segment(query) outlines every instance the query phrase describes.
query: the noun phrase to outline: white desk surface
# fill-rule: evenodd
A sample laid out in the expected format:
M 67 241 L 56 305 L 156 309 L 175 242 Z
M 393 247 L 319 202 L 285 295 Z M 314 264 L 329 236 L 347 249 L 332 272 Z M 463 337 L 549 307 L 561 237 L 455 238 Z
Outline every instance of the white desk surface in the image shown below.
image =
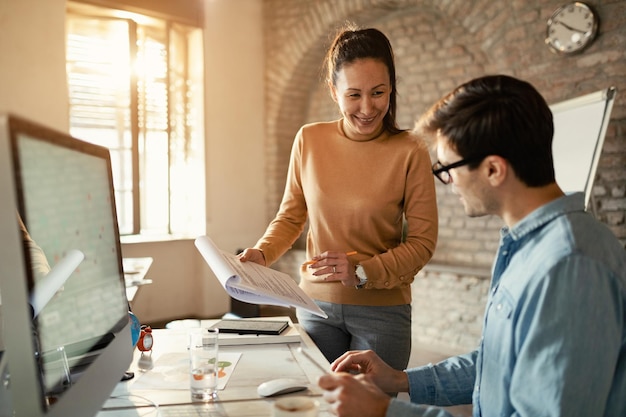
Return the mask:
M 144 285 L 151 284 L 152 280 L 145 277 L 153 261 L 153 257 L 141 257 L 139 258 L 122 258 L 125 281 L 127 298 L 129 302 L 132 302 L 140 286 Z
M 271 405 L 275 398 L 263 398 L 258 395 L 257 388 L 260 383 L 272 379 L 286 377 L 300 379 L 309 386 L 308 390 L 287 395 L 316 397 L 320 404 L 320 417 L 331 416 L 327 409 L 328 405 L 321 396 L 323 391 L 317 386 L 317 378 L 322 375 L 322 368 L 329 370 L 329 364 L 307 334 L 296 324 L 301 336 L 300 342 L 220 346 L 220 352 L 236 352 L 242 354 L 224 390 L 218 392 L 218 400 L 214 403 L 192 402 L 189 390 L 174 389 L 170 390 L 142 389 L 133 389 L 133 385 L 141 376 L 143 372 L 151 372 L 140 369 L 140 363 L 145 364 L 151 357 L 153 365 L 163 354 L 187 352 L 187 329 L 153 329 L 154 347 L 152 352 L 142 354 L 136 349 L 130 369 L 136 376 L 128 382 L 120 382 L 97 417 L 139 417 L 196 416 L 244 417 L 271 416 Z M 299 351 L 299 347 L 308 352 L 308 356 Z

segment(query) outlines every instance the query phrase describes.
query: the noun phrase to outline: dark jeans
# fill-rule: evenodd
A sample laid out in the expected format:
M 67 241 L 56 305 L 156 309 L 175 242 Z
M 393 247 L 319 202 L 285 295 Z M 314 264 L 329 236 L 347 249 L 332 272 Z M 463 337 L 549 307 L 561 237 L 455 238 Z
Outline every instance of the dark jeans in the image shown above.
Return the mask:
M 325 319 L 299 309 L 297 311 L 298 321 L 323 353 L 330 363 L 349 350 L 363 350 L 370 349 L 374 351 L 388 364 L 394 368 L 400 370 L 406 369 L 411 351 L 411 305 L 385 306 L 366 306 L 346 305 L 315 301 L 330 317 Z

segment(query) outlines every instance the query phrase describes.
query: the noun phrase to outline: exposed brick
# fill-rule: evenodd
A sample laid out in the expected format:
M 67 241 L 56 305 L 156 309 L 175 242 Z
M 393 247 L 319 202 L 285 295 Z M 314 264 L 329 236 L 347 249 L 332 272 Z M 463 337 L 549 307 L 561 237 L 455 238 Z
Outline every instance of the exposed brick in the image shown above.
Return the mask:
M 626 247 L 626 76 L 626 0 L 595 2 L 593 6 L 601 17 L 599 38 L 583 53 L 573 56 L 561 56 L 550 52 L 544 43 L 545 23 L 557 6 L 553 0 L 439 0 L 434 2 L 416 0 L 264 0 L 266 68 L 266 152 L 268 184 L 267 208 L 269 221 L 273 216 L 282 196 L 291 144 L 296 131 L 306 121 L 329 120 L 339 117 L 336 107 L 319 75 L 325 49 L 334 31 L 347 19 L 383 30 L 389 37 L 396 53 L 399 97 L 398 123 L 404 128 L 412 128 L 416 119 L 441 96 L 460 83 L 487 73 L 511 74 L 529 81 L 539 89 L 550 104 L 614 86 L 618 89 L 593 189 L 597 215 Z M 442 346 L 452 350 L 473 348 L 478 340 L 489 280 L 457 274 L 448 275 L 422 272 L 427 276 L 420 278 L 412 285 L 414 296 L 414 337 L 416 341 Z M 460 203 L 449 187 L 437 184 L 440 229 L 439 240 L 433 261 L 450 265 L 489 268 L 497 247 L 502 221 L 495 216 L 473 219 L 467 218 Z M 446 300 L 445 306 L 437 305 L 433 299 Z

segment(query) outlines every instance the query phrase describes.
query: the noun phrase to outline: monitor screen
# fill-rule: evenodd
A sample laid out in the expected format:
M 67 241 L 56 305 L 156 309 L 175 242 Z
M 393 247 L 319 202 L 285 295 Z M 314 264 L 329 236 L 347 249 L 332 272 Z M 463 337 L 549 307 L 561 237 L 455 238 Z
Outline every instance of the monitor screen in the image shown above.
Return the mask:
M 56 409 L 70 411 L 81 402 L 85 404 L 80 412 L 94 413 L 122 375 L 132 356 L 132 347 L 128 327 L 128 310 L 123 273 L 109 152 L 106 148 L 91 144 L 13 116 L 6 116 L 2 125 L 1 153 L 8 152 L 8 168 L 1 172 L 5 186 L 12 188 L 11 203 L 3 205 L 2 222 L 13 222 L 18 239 L 19 262 L 14 273 L 1 275 L 0 297 L 2 297 L 3 335 L 11 384 L 11 400 L 17 410 L 21 407 L 22 397 L 36 395 L 28 400 L 38 403 L 42 415 L 56 414 Z M 22 337 L 26 332 L 9 323 L 8 319 L 18 307 L 30 320 L 29 336 L 32 346 L 34 382 L 29 380 L 28 387 L 36 386 L 38 393 L 26 392 L 14 389 L 16 377 L 12 359 L 25 353 L 11 351 L 11 337 Z M 49 280 L 75 253 L 82 254 L 76 263 L 67 269 L 59 287 L 39 304 L 34 303 L 33 294 L 39 295 Z M 117 370 L 117 376 L 94 379 L 94 369 L 102 366 Z M 12 299 L 21 293 L 15 289 L 18 284 L 22 285 L 25 297 L 20 300 Z M 78 396 L 74 391 L 83 393 L 80 400 L 63 401 Z M 13 255 L 3 249 L 2 261 Z M 106 351 L 120 348 L 122 353 L 114 355 Z M 19 361 L 29 360 L 20 356 Z

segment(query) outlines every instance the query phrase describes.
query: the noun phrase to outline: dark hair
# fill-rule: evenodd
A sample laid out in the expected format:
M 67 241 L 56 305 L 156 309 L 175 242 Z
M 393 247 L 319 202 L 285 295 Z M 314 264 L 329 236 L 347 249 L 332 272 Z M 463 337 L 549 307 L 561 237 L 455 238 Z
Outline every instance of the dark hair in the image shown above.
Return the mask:
M 554 128 L 552 114 L 545 100 L 530 83 L 506 75 L 492 75 L 474 79 L 461 85 L 437 102 L 416 124 L 416 131 L 423 135 L 441 135 L 462 158 L 496 155 L 506 158 L 513 168 L 517 177 L 527 185 L 533 187 L 546 185 L 555 181 L 552 148 Z M 470 169 L 476 168 L 481 161 L 468 165 Z
M 380 61 L 387 66 L 391 85 L 389 108 L 383 120 L 383 125 L 386 130 L 393 134 L 401 132 L 396 122 L 396 99 L 397 95 L 396 82 L 396 75 L 393 50 L 387 37 L 377 29 L 358 29 L 354 24 L 349 24 L 341 30 L 336 36 L 327 52 L 325 61 L 327 73 L 327 82 L 336 85 L 337 73 L 346 65 L 360 59 L 372 58 Z

